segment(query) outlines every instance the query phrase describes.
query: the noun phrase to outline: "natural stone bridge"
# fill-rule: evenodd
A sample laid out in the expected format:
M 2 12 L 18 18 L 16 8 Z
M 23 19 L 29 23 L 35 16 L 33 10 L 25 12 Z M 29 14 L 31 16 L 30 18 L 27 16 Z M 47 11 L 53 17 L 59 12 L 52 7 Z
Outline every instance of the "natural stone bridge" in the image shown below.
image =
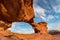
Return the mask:
M 5 31 L 6 29 L 11 27 L 12 22 L 27 22 L 28 23 L 31 24 L 35 31 L 39 36 L 40 34 L 48 34 L 48 31 L 47 31 L 47 23 L 46 22 L 41 22 L 41 23 L 39 22 L 39 23 L 35 23 L 34 20 L 33 20 L 35 16 L 34 16 L 34 10 L 33 10 L 33 0 L 0 0 L 0 27 L 4 28 Z M 48 39 L 46 39 L 46 40 L 52 40 L 52 38 L 48 38 Z M 33 36 L 34 35 L 35 36 L 35 34 L 32 35 L 31 36 Z M 36 39 L 33 39 L 33 40 L 36 40 Z M 40 40 L 40 39 L 37 39 L 37 40 Z M 37 33 L 40 33 L 40 34 Z M 48 36 L 48 35 L 47 35 Z M 32 39 L 31 40 L 32 40 Z M 41 39 L 42 40 L 42 39 Z M 45 40 L 45 39 L 44 39 Z
M 6 29 L 11 26 L 11 23 L 14 22 L 26 22 L 32 25 L 32 26 L 35 30 L 36 32 L 37 30 L 35 26 L 36 25 L 37 25 L 34 21 L 34 19 L 33 21 L 34 15 L 33 4 L 33 0 L 0 0 L 0 10 L 1 8 L 0 13 L 0 21 L 1 21 L 5 22 L 6 26 L 5 24 L 6 27 L 4 28 Z M 2 23 L 3 22 L 1 22 L 1 23 Z M 9 25 L 10 25 L 10 26 L 9 27 Z
M 0 20 L 6 22 L 4 23 L 11 24 L 13 22 L 27 22 L 31 24 L 33 22 L 34 14 L 33 5 L 33 1 L 31 0 L 9 0 L 11 1 L 7 0 L 0 0 L 0 10 L 1 8 L 0 13 Z

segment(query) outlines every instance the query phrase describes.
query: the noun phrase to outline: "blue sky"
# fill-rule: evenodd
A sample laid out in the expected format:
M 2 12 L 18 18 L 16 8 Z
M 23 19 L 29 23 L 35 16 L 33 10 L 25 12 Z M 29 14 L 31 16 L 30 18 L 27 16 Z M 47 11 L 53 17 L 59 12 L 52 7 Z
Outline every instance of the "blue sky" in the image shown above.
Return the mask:
M 35 17 L 34 21 L 35 19 L 35 22 L 39 22 L 44 21 L 48 23 L 48 29 L 51 30 L 53 29 L 54 31 L 54 29 L 59 30 L 60 30 L 60 25 L 59 27 L 60 23 L 60 0 L 34 0 L 34 6 L 33 4 L 34 7 Z
M 34 21 L 38 23 L 38 22 L 42 22 L 43 21 L 48 23 L 47 28 L 48 26 L 48 30 L 60 30 L 60 0 L 34 0 L 34 4 L 33 5 L 35 16 Z M 25 23 L 14 23 L 16 24 L 13 23 L 14 26 L 12 26 L 13 28 L 12 29 L 15 29 L 11 31 L 18 32 L 17 31 L 20 33 L 34 33 L 34 31 L 32 27 L 30 25 L 29 28 L 27 24 L 27 27 Z M 21 27 L 20 24 L 24 24 L 25 26 L 25 27 Z M 24 32 L 25 29 L 26 32 Z M 24 30 L 22 29 L 24 28 Z M 14 30 L 16 29 L 16 31 Z M 16 27 L 16 26 L 17 26 L 18 27 Z M 15 27 L 15 28 L 14 28 L 14 27 Z
M 22 34 L 29 34 L 34 33 L 34 31 L 31 25 L 27 23 L 23 22 L 14 22 L 13 24 L 12 22 L 12 27 L 8 30 L 11 30 L 11 32 L 14 32 Z

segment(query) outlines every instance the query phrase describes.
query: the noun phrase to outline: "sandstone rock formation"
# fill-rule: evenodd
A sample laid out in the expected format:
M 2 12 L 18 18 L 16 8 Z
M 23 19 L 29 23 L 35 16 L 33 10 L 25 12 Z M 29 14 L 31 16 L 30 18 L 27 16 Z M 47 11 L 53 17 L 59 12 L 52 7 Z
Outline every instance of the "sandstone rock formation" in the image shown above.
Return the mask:
M 27 1 L 29 0 L 9 0 L 11 1 L 7 0 L 0 0 L 0 20 L 8 24 L 11 24 L 13 22 L 23 22 L 21 21 L 27 22 L 31 22 L 29 23 L 33 22 L 34 14 L 33 5 L 33 1 L 31 0 Z
M 2 21 L 0 21 L 0 25 L 1 23 L 0 28 L 0 39 L 3 40 L 53 40 L 53 37 L 52 36 L 48 34 L 47 27 L 47 23 L 45 22 L 33 23 L 32 24 L 34 25 L 31 25 L 35 28 L 35 32 L 37 33 L 31 34 L 24 34 L 12 33 L 12 32 L 8 30 L 4 30 L 6 27 L 7 29 L 7 24 L 6 24 Z M 9 27 L 8 26 L 8 28 L 9 28 Z M 1 29 L 2 28 L 4 29 Z
M 46 28 L 47 24 L 46 22 L 42 22 L 36 23 L 33 21 L 34 15 L 33 4 L 33 0 L 0 0 L 0 39 L 3 40 L 53 40 L 52 36 L 48 34 L 47 27 Z M 29 34 L 21 34 L 13 33 L 7 30 L 6 29 L 12 26 L 11 25 L 12 22 L 26 22 L 30 24 L 31 24 L 34 29 L 36 33 L 32 34 L 27 35 Z
M 0 30 L 0 40 L 53 40 L 52 36 L 48 34 L 42 34 L 38 33 L 34 34 L 22 34 L 12 33 L 11 31 L 7 30 L 3 31 L 5 30 Z
M 0 9 L 0 20 L 2 20 L 8 23 L 10 23 L 18 21 L 25 21 L 26 22 L 31 20 L 34 16 L 33 5 L 33 1 L 31 0 L 9 0 L 11 1 L 7 0 L 1 0 L 0 4 L 1 8 Z
M 47 23 L 45 22 L 39 22 L 37 25 L 36 29 L 40 30 L 40 34 L 41 33 L 45 34 L 48 33 L 47 28 L 48 30 L 47 25 Z
M 11 24 L 8 24 L 3 21 L 0 21 L 0 29 L 4 29 L 5 30 L 11 27 Z

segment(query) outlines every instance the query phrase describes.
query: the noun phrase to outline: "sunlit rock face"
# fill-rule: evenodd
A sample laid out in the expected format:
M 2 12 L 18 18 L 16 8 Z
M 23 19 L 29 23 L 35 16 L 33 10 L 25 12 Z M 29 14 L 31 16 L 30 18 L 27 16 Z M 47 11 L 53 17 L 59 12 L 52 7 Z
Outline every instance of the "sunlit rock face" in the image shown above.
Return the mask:
M 5 30 L 11 27 L 11 24 L 7 23 L 3 22 L 5 21 L 0 21 L 0 30 Z
M 14 22 L 19 21 L 27 21 L 31 20 L 34 16 L 33 3 L 33 1 L 31 0 L 9 0 L 11 1 L 7 0 L 1 0 L 0 5 L 1 6 L 0 10 L 1 8 L 0 13 L 0 20 L 2 20 L 9 23 L 16 21 Z
M 38 25 L 40 25 L 36 28 L 40 30 L 40 34 L 41 33 L 45 34 L 48 33 L 47 28 L 48 30 L 47 25 L 47 23 L 45 22 L 39 22 Z
M 48 34 L 40 35 L 42 34 L 24 34 L 26 35 L 22 34 L 12 33 L 11 31 L 7 30 L 3 31 L 0 31 L 0 40 L 53 40 L 52 36 Z
M 48 23 L 44 22 L 34 23 L 34 27 L 36 28 L 38 32 L 36 33 L 33 32 L 35 31 L 31 29 L 34 29 L 30 27 L 32 26 L 27 23 L 21 22 L 17 22 L 19 23 L 13 22 L 15 23 L 11 23 L 13 24 L 11 28 L 8 30 L 0 30 L 0 39 L 3 40 L 54 40 L 52 36 L 47 33 L 47 26 L 46 28 L 47 24 Z M 28 26 L 29 26 L 29 27 L 28 28 Z M 10 31 L 9 32 L 9 30 L 10 30 Z
M 44 34 L 48 32 L 44 30 L 48 30 L 46 29 L 46 24 L 45 23 L 36 23 L 33 21 L 33 18 L 34 18 L 34 10 L 33 10 L 33 0 L 0 0 L 0 8 L 1 10 L 0 10 L 0 19 L 2 22 L 0 23 L 1 24 L 1 28 L 3 28 L 3 30 L 0 30 L 0 38 L 1 40 L 53 40 L 53 37 L 51 35 L 48 34 Z M 23 22 L 26 22 L 33 26 L 32 27 L 34 28 L 34 31 L 33 32 L 36 31 L 36 33 L 32 34 L 29 35 L 29 34 L 26 34 L 24 35 L 24 34 L 21 34 L 19 33 L 20 31 L 19 32 L 17 31 L 18 33 L 14 33 L 14 32 L 13 33 L 10 31 L 9 30 L 4 30 L 5 28 L 7 29 L 8 27 L 11 27 L 10 23 L 12 23 L 12 22 L 20 22 L 23 21 Z M 13 29 L 13 27 L 12 27 L 12 30 L 14 31 L 14 30 L 20 30 L 20 27 L 18 27 L 16 26 L 18 29 Z M 23 29 L 24 31 L 27 32 L 24 30 L 25 28 L 23 27 L 24 29 Z M 9 26 L 6 28 L 6 26 Z M 42 32 L 43 34 L 41 34 Z M 30 31 L 31 29 L 29 30 Z M 23 23 L 22 23 L 23 24 Z M 17 24 L 18 25 L 18 24 Z M 27 24 L 28 25 L 28 24 Z M 4 25 L 4 26 L 3 26 Z M 26 26 L 26 25 L 25 25 Z M 15 27 L 14 28 L 15 28 Z M 22 27 L 21 27 L 22 28 Z M 29 27 L 28 27 L 29 28 Z M 12 34 L 11 33 L 12 33 Z M 18 33 L 19 33 L 19 34 Z M 6 34 L 6 35 L 5 35 Z M 7 35 L 8 34 L 8 35 Z
M 33 23 L 32 26 L 34 27 L 35 33 L 47 34 L 48 34 L 47 28 L 48 30 L 47 25 L 47 23 L 45 22 L 40 22 L 38 23 Z
M 11 1 L 7 0 L 0 0 L 0 21 L 2 21 L 6 24 L 3 25 L 8 24 L 5 26 L 9 25 L 10 28 L 12 22 L 22 22 L 20 21 L 26 22 L 30 22 L 28 23 L 33 22 L 30 20 L 33 20 L 34 16 L 33 3 L 33 1 L 31 0 L 27 1 L 29 0 L 9 0 Z

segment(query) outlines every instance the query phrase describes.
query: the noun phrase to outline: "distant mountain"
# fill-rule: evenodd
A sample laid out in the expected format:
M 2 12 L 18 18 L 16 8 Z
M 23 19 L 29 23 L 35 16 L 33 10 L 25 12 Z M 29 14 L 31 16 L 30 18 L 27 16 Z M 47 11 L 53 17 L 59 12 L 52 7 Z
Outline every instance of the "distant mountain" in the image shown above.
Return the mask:
M 53 35 L 57 35 L 60 34 L 60 31 L 58 30 L 49 30 L 49 34 Z

